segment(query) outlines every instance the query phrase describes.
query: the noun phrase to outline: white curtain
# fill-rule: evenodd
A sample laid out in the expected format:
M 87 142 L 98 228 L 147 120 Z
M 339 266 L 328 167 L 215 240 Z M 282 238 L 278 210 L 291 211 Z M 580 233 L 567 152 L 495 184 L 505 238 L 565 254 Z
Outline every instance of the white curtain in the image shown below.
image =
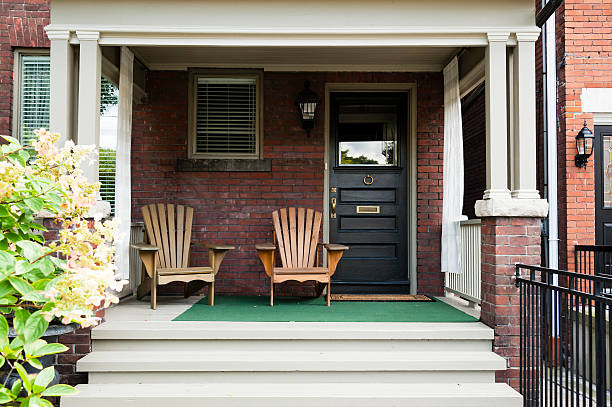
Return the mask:
M 460 223 L 462 212 L 464 189 L 464 174 L 461 106 L 459 86 L 458 60 L 456 56 L 444 69 L 444 142 L 443 165 L 443 200 L 441 254 L 441 272 L 461 273 L 461 246 Z

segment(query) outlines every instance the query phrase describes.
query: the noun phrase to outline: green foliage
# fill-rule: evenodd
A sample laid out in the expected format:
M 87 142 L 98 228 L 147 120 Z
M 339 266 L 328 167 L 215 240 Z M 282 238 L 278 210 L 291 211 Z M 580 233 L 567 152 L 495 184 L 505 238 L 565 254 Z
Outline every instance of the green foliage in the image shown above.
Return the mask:
M 54 367 L 43 368 L 39 358 L 66 351 L 67 347 L 58 343 L 47 343 L 42 337 L 49 325 L 45 313 L 53 304 L 44 294 L 52 284 L 53 280 L 61 274 L 63 261 L 51 256 L 53 250 L 45 245 L 41 232 L 46 231 L 45 227 L 35 221 L 35 215 L 42 210 L 57 212 L 62 204 L 63 194 L 60 188 L 49 178 L 30 171 L 32 150 L 23 148 L 14 138 L 4 137 L 8 144 L 0 145 L 0 366 L 7 372 L 18 374 L 18 379 L 8 388 L 9 374 L 0 385 L 0 404 L 19 407 L 52 406 L 44 397 L 72 394 L 76 391 L 72 387 L 63 385 L 48 387 L 55 375 Z M 26 371 L 26 364 L 41 371 L 35 375 Z M 8 336 L 12 324 L 14 335 Z M 15 179 L 24 180 L 16 184 Z
M 378 164 L 377 160 L 370 159 L 365 156 L 362 155 L 358 157 L 349 156 L 348 154 L 349 150 L 342 150 L 341 153 L 341 163 L 344 164 L 358 164 L 363 165 L 374 164 Z

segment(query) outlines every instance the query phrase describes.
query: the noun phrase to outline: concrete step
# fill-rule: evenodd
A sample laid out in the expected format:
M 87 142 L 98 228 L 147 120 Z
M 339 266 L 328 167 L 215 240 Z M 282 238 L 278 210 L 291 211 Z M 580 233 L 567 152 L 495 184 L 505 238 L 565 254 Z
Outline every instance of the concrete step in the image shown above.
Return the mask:
M 443 351 L 451 348 L 456 351 L 490 351 L 494 331 L 480 323 L 285 323 L 237 322 L 127 322 L 120 321 L 104 323 L 92 332 L 94 351 L 157 351 L 168 345 L 164 342 L 172 339 L 172 346 L 177 349 L 197 351 L 202 350 L 202 346 L 222 352 L 238 349 L 263 351 L 283 349 L 299 351 L 303 350 L 386 351 Z
M 317 351 L 245 351 L 219 352 L 215 351 L 181 351 L 135 352 L 94 351 L 77 362 L 77 370 L 90 373 L 90 383 L 117 383 L 130 382 L 135 383 L 166 382 L 179 383 L 204 381 L 212 376 L 217 376 L 216 381 L 266 381 L 268 377 L 272 381 L 299 382 L 306 380 L 321 382 L 365 380 L 378 372 L 386 372 L 385 378 L 392 382 L 408 382 L 419 377 L 418 381 L 455 382 L 459 379 L 468 382 L 494 382 L 494 371 L 506 369 L 505 359 L 491 352 L 354 352 L 321 350 Z M 239 373 L 252 373 L 247 376 Z
M 115 407 L 164 407 L 171 405 L 186 407 L 242 407 L 246 406 L 287 407 L 388 407 L 418 406 L 423 407 L 443 406 L 448 407 L 462 406 L 481 407 L 522 407 L 522 397 L 515 391 L 503 384 L 450 384 L 438 383 L 416 384 L 382 384 L 369 381 L 358 383 L 322 383 L 310 386 L 299 384 L 256 383 L 252 384 L 236 383 L 186 384 L 101 384 L 78 385 L 79 394 L 71 397 L 62 397 L 61 407 L 107 407 L 111 405 Z

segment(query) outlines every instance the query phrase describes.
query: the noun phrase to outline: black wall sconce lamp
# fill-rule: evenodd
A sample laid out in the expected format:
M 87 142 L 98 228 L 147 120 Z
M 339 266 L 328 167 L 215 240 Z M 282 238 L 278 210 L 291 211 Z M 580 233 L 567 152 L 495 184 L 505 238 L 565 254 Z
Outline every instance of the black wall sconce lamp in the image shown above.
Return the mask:
M 303 129 L 306 130 L 308 138 L 310 136 L 310 132 L 314 126 L 316 110 L 320 102 L 319 97 L 311 90 L 309 81 L 305 81 L 304 90 L 299 93 L 296 99 L 296 103 L 302 124 Z
M 576 143 L 577 153 L 575 156 L 575 165 L 579 168 L 586 168 L 588 163 L 588 158 L 592 155 L 593 149 L 594 134 L 591 131 L 587 126 L 586 119 L 583 128 L 579 132 L 576 137 Z

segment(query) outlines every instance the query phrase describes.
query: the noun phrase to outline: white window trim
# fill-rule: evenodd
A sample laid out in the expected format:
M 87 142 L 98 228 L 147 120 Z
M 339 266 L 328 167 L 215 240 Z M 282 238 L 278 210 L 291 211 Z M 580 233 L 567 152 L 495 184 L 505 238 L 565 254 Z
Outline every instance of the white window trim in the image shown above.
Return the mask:
M 50 56 L 50 50 L 47 48 L 39 48 L 37 49 L 15 49 L 13 55 L 13 95 L 12 106 L 13 104 L 12 113 L 12 136 L 16 138 L 21 142 L 19 133 L 21 109 L 21 61 L 24 56 Z
M 263 159 L 263 71 L 257 70 L 209 70 L 195 69 L 189 71 L 188 112 L 188 158 L 193 159 Z M 196 100 L 197 80 L 202 77 L 217 78 L 235 78 L 256 79 L 256 151 L 252 154 L 226 153 L 196 153 L 196 113 L 197 105 Z

